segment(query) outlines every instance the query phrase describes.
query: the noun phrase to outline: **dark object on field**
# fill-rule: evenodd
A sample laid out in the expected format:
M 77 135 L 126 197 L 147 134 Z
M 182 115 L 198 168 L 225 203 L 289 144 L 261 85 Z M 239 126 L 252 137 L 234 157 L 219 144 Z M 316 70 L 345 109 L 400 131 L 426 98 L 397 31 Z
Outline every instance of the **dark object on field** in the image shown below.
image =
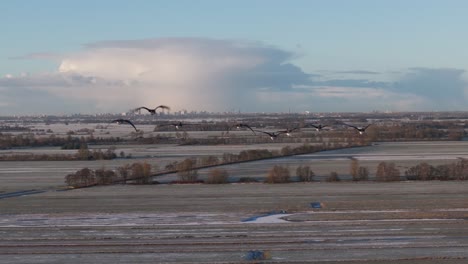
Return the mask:
M 245 260 L 264 260 L 271 259 L 271 255 L 269 251 L 253 250 L 250 251 L 249 250 L 245 257 Z
M 322 208 L 322 203 L 318 202 L 313 202 L 309 205 L 313 208 L 318 209 Z

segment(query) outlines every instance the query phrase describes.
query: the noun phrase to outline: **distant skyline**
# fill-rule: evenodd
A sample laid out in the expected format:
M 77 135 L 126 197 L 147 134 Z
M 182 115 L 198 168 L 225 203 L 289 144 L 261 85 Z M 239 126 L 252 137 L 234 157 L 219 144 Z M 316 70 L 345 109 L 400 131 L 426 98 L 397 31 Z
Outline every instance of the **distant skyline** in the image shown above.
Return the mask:
M 170 105 L 174 110 L 266 112 L 309 112 L 408 111 L 468 111 L 468 30 L 467 1 L 403 1 L 339 0 L 322 1 L 306 0 L 282 1 L 268 0 L 238 1 L 190 0 L 158 1 L 22 1 L 0 1 L 0 28 L 2 33 L 0 55 L 0 115 L 29 114 L 59 114 L 113 112 L 120 113 L 141 105 L 154 106 L 161 104 Z

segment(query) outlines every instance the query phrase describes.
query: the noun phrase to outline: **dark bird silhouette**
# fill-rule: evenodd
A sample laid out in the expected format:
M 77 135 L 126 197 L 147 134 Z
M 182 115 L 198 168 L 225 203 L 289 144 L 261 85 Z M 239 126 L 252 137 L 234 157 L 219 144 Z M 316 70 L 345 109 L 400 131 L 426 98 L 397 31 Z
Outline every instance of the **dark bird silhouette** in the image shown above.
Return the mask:
M 179 129 L 183 127 L 184 125 L 183 123 L 179 121 L 178 123 L 174 123 L 164 124 L 158 125 L 159 127 L 168 126 L 173 126 L 177 129 Z
M 271 140 L 275 140 L 278 136 L 284 133 L 283 131 L 271 132 L 262 131 L 258 130 L 254 130 L 254 131 L 266 134 L 266 135 L 270 136 Z
M 277 131 L 277 133 L 282 134 L 287 134 L 285 135 L 290 136 L 293 131 L 294 133 L 294 131 L 299 129 L 299 127 L 295 127 L 297 128 L 288 129 L 279 131 Z
M 110 122 L 111 123 L 115 123 L 122 124 L 126 123 L 131 125 L 135 130 L 136 131 L 138 132 L 138 130 L 135 126 L 130 120 L 124 119 L 117 119 Z
M 163 109 L 170 110 L 170 107 L 165 105 L 160 105 L 155 108 L 153 109 L 148 108 L 143 106 L 135 109 L 134 112 L 138 111 L 142 109 L 145 109 L 146 110 L 152 115 L 156 114 L 156 110 L 159 108 Z
M 373 124 L 370 124 L 364 127 L 358 127 L 351 125 L 345 123 L 346 126 L 351 127 L 358 131 L 360 135 L 364 134 L 366 129 Z
M 319 125 L 310 124 L 306 126 L 314 127 L 316 130 L 316 131 L 320 131 L 326 127 L 328 127 L 327 125 L 317 124 Z
M 236 124 L 230 127 L 230 129 L 234 128 L 234 127 L 238 129 L 245 128 L 249 129 L 250 130 L 255 134 L 253 135 L 256 135 L 255 131 L 248 125 L 247 124 L 239 123 L 237 124 Z

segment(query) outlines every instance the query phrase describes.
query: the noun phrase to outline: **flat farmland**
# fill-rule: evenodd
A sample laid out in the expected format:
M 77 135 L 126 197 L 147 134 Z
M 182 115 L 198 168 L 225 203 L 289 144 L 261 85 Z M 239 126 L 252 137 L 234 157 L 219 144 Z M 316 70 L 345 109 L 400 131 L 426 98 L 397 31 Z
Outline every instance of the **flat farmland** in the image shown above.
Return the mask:
M 62 191 L 55 190 L 63 185 L 64 176 L 81 168 L 112 168 L 134 161 L 147 161 L 161 164 L 190 157 L 218 156 L 225 152 L 236 153 L 245 149 L 263 149 L 278 150 L 286 145 L 273 143 L 260 145 L 216 146 L 134 145 L 118 147 L 133 154 L 134 159 L 118 159 L 110 161 L 32 162 L 0 162 L 1 192 L 6 192 L 31 189 L 40 189 L 46 192 L 0 199 L 0 263 L 253 263 L 246 259 L 250 251 L 257 250 L 269 256 L 262 263 L 412 263 L 431 264 L 442 263 L 459 264 L 468 262 L 468 182 L 458 181 L 397 182 L 393 183 L 361 182 L 328 183 L 321 181 L 307 183 L 267 184 L 262 183 L 210 185 L 206 184 L 112 185 Z M 381 143 L 366 147 L 331 151 L 223 166 L 233 180 L 237 177 L 265 177 L 268 170 L 275 165 L 283 165 L 293 170 L 300 165 L 310 165 L 319 179 L 333 170 L 344 176 L 349 173 L 350 159 L 355 158 L 372 172 L 380 161 L 393 161 L 401 170 L 425 161 L 432 165 L 448 163 L 468 157 L 467 142 L 409 142 L 404 143 Z M 54 148 L 20 150 L 38 152 L 61 152 Z M 176 174 L 154 178 L 159 181 L 177 179 Z M 200 177 L 204 178 L 210 169 L 200 170 Z M 322 208 L 312 208 L 311 203 L 320 204 Z
M 410 167 L 422 162 L 426 162 L 432 165 L 437 165 L 451 163 L 461 158 L 468 158 L 468 142 L 444 142 L 422 142 L 380 143 L 366 147 L 327 151 L 316 153 L 223 166 L 228 172 L 232 181 L 236 181 L 241 177 L 264 178 L 269 170 L 275 165 L 282 165 L 288 167 L 293 175 L 297 166 L 304 165 L 309 165 L 317 176 L 316 179 L 321 180 L 332 171 L 336 171 L 344 179 L 348 177 L 351 158 L 359 159 L 360 165 L 368 168 L 372 177 L 379 162 L 386 161 L 394 162 L 402 174 Z M 113 169 L 123 165 L 141 161 L 145 161 L 156 167 L 161 168 L 174 161 L 180 161 L 186 158 L 199 158 L 207 156 L 215 156 L 220 158 L 224 153 L 238 154 L 241 150 L 265 149 L 278 151 L 285 146 L 297 146 L 301 144 L 270 143 L 272 144 L 238 145 L 195 146 L 161 145 L 115 145 L 117 154 L 121 151 L 132 155 L 132 159 L 123 159 L 88 161 L 47 161 L 13 162 L 8 161 L 0 162 L 0 193 L 28 189 L 64 187 L 64 176 L 83 168 L 98 169 L 100 168 Z M 0 155 L 6 155 L 14 153 L 51 154 L 66 153 L 70 154 L 77 151 L 47 147 L 43 148 L 17 149 L 13 150 L 1 150 Z M 167 175 L 154 178 L 158 181 L 165 182 L 177 179 L 177 175 Z M 205 178 L 210 169 L 199 170 L 201 180 Z M 114 145 L 90 146 L 91 150 L 97 148 L 104 150 Z
M 264 263 L 463 263 L 468 260 L 468 182 L 344 183 L 297 183 L 273 185 L 260 183 L 215 185 L 151 185 L 143 186 L 121 185 L 90 188 L 61 192 L 50 192 L 1 200 L 0 241 L 0 263 L 131 263 L 251 263 L 245 259 L 250 250 L 257 250 L 268 253 L 269 257 Z M 323 208 L 314 209 L 309 206 L 313 202 L 320 202 Z

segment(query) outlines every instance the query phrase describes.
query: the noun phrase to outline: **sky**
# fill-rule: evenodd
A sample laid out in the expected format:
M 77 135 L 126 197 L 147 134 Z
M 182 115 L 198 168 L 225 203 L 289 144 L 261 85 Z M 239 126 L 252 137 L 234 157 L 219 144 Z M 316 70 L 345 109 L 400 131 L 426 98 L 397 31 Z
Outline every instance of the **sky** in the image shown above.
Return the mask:
M 264 112 L 356 112 L 379 111 L 468 111 L 468 15 L 468 2 L 460 0 L 437 1 L 433 0 L 391 1 L 359 0 L 300 1 L 256 0 L 217 1 L 213 0 L 96 1 L 0 0 L 0 115 L 121 113 L 140 106 L 154 107 L 163 104 L 171 106 L 172 110 Z

